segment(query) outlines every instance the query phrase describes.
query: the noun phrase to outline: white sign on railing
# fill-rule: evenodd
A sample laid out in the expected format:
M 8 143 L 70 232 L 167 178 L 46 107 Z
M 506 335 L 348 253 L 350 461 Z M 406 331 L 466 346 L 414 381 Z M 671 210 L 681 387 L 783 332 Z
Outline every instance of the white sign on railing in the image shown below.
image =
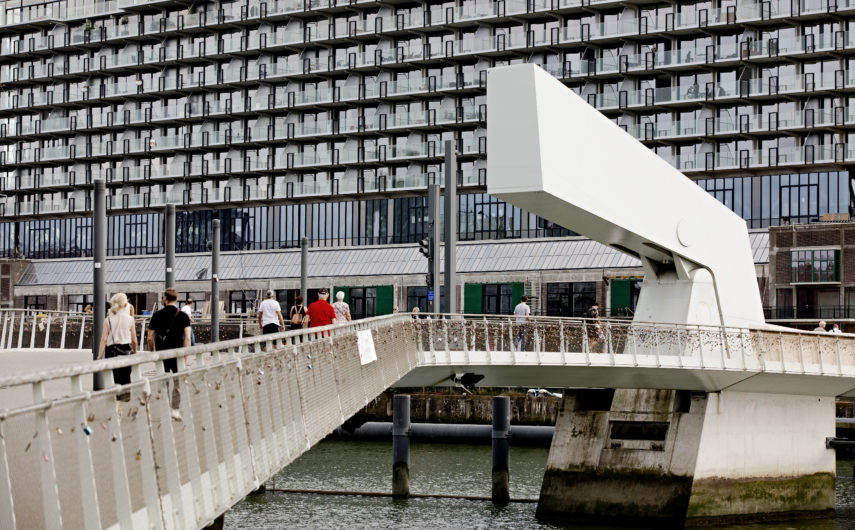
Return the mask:
M 366 329 L 357 331 L 358 348 L 361 364 L 364 365 L 376 361 L 377 357 L 371 329 Z

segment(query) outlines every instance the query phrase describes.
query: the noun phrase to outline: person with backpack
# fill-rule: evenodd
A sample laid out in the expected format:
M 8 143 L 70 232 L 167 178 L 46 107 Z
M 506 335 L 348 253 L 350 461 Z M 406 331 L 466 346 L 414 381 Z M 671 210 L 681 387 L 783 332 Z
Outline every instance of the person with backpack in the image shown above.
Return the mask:
M 147 338 L 147 343 L 150 351 L 159 351 L 191 346 L 190 320 L 187 315 L 178 308 L 178 292 L 173 288 L 168 288 L 163 293 L 162 300 L 164 307 L 155 313 L 150 320 Z M 174 376 L 173 380 L 172 401 L 172 417 L 179 422 L 182 418 L 179 410 L 180 402 L 180 392 L 178 388 L 178 376 Z M 166 372 L 178 373 L 177 358 L 163 359 L 163 367 Z
M 303 321 L 306 315 L 306 310 L 303 304 L 303 296 L 296 296 L 295 303 L 291 308 L 289 312 L 290 330 L 303 329 Z

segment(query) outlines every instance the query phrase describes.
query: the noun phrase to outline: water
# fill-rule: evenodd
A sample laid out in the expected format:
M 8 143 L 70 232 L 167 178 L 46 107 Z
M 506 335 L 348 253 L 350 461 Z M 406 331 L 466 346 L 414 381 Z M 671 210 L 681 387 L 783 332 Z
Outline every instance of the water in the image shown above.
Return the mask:
M 415 498 L 404 501 L 395 501 L 388 497 L 347 496 L 268 492 L 264 495 L 249 496 L 226 514 L 225 525 L 228 530 L 247 529 L 256 530 L 291 527 L 302 528 L 406 528 L 410 529 L 463 528 L 559 528 L 535 520 L 536 503 L 512 503 L 505 507 L 494 507 L 490 502 L 442 498 Z M 268 482 L 268 487 L 292 489 L 379 492 L 388 493 L 391 488 L 391 443 L 323 441 Z M 490 496 L 490 445 L 411 444 L 411 492 L 422 494 L 448 494 L 466 496 Z M 797 530 L 855 529 L 855 481 L 852 476 L 853 461 L 840 459 L 838 463 L 837 495 L 838 513 L 836 519 L 736 526 L 727 527 L 732 529 Z M 548 453 L 547 448 L 526 448 L 512 447 L 511 452 L 511 497 L 515 499 L 537 499 Z

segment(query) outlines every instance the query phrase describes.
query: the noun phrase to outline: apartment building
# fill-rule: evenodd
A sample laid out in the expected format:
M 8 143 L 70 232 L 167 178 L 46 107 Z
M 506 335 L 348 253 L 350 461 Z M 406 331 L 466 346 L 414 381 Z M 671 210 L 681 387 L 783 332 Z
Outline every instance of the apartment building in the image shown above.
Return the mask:
M 572 239 L 571 231 L 486 195 L 486 69 L 526 61 L 539 64 L 745 219 L 751 229 L 817 221 L 827 214 L 848 215 L 854 201 L 849 167 L 855 160 L 855 107 L 849 104 L 855 89 L 854 0 L 716 1 L 466 0 L 459 1 L 291 0 L 219 2 L 172 0 L 52 1 L 0 0 L 0 239 L 0 257 L 76 267 L 75 258 L 91 256 L 91 180 L 102 177 L 108 185 L 108 254 L 117 261 L 163 252 L 163 205 L 178 203 L 177 251 L 183 253 L 205 252 L 212 217 L 223 220 L 222 248 L 237 253 L 286 252 L 306 236 L 314 249 L 374 248 L 376 263 L 385 246 L 411 245 L 425 235 L 426 185 L 441 180 L 446 140 L 458 151 L 458 238 L 489 250 L 507 238 L 555 246 Z M 560 253 L 565 261 L 548 265 L 521 260 L 491 272 L 497 281 L 511 273 L 542 295 L 541 312 L 548 312 L 547 286 L 526 281 L 545 270 L 566 275 L 559 284 L 600 275 L 594 291 L 609 305 L 610 275 L 629 281 L 641 274 L 635 263 L 623 272 Z M 394 284 L 402 289 L 424 284 L 420 271 L 401 274 Z M 386 281 L 374 270 L 368 283 Z M 482 291 L 481 308 L 493 307 Z M 460 294 L 473 307 L 476 296 Z

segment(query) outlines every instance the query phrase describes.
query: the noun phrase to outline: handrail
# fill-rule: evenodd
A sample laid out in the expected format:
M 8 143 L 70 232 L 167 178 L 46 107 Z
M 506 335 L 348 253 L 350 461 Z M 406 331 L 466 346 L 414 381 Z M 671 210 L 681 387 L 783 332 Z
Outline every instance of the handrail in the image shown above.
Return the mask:
M 162 351 L 142 353 L 119 358 L 96 360 L 90 363 L 73 366 L 6 375 L 0 375 L 0 387 L 21 385 L 97 373 L 102 371 L 208 353 L 225 351 L 235 348 L 240 349 L 261 344 L 284 340 L 290 345 L 315 340 L 318 335 L 336 336 L 356 330 L 366 329 L 376 322 L 387 320 L 390 324 L 407 318 L 407 314 L 374 317 L 337 324 L 293 330 L 273 334 L 250 336 L 241 338 Z

